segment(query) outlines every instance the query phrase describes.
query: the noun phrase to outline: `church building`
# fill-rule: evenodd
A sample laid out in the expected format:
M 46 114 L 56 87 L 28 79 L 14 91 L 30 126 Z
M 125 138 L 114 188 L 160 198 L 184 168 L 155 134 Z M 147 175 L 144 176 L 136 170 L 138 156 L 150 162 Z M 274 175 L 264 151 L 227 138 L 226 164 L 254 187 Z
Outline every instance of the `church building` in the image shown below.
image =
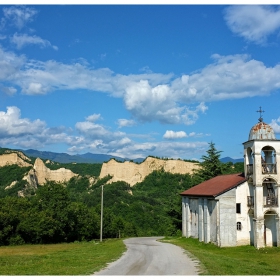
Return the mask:
M 273 128 L 264 122 L 261 115 L 258 123 L 251 128 L 249 135 L 248 141 L 243 143 L 244 149 L 244 173 L 238 174 L 221 175 L 213 178 L 191 188 L 181 193 L 182 199 L 182 236 L 197 238 L 202 242 L 213 243 L 221 247 L 244 245 L 252 245 L 257 248 L 261 248 L 267 246 L 280 246 L 279 204 L 280 204 L 278 192 L 280 181 L 280 140 L 276 140 Z M 260 113 L 264 112 L 260 109 Z

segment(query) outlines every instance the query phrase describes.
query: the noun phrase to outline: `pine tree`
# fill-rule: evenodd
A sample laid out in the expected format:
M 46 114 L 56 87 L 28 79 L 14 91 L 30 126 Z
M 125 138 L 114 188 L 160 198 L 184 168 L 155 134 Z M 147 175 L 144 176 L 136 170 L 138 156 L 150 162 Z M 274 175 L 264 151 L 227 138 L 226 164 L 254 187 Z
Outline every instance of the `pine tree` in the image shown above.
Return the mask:
M 220 155 L 222 151 L 217 151 L 213 142 L 209 142 L 209 149 L 205 152 L 207 152 L 207 155 L 203 155 L 201 159 L 203 160 L 200 164 L 201 168 L 197 170 L 194 174 L 194 179 L 195 183 L 199 183 L 210 179 L 214 177 L 222 174 L 222 166 L 220 160 Z

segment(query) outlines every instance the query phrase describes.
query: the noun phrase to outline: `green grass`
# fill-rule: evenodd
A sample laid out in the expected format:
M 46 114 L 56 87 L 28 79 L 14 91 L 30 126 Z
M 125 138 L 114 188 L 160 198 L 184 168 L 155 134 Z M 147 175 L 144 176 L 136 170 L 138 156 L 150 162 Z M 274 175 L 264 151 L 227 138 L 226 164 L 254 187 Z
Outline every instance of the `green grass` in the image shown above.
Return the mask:
M 162 240 L 179 246 L 188 251 L 194 258 L 199 260 L 201 265 L 201 271 L 200 275 L 238 275 L 242 276 L 257 275 L 280 275 L 280 248 L 276 247 L 268 247 L 257 250 L 254 246 L 244 246 L 221 248 L 211 244 L 206 244 L 193 238 L 188 238 L 180 237 L 178 238 L 166 238 Z
M 107 264 L 119 258 L 126 249 L 122 239 L 109 239 L 102 242 L 86 242 L 40 245 L 4 246 L 0 248 L 0 275 L 90 275 L 99 270 L 107 266 Z M 212 244 L 206 244 L 195 239 L 178 237 L 174 238 L 169 237 L 162 240 L 179 246 L 187 250 L 194 259 L 198 259 L 200 263 L 200 275 L 238 275 L 242 276 L 249 275 L 280 275 L 280 248 L 275 247 L 271 248 L 263 248 L 258 250 L 251 246 L 240 246 L 236 247 L 220 248 Z
M 92 241 L 92 242 L 65 243 L 61 244 L 39 245 L 4 246 L 0 248 L 0 275 L 89 275 L 107 266 L 107 264 L 119 258 L 126 249 L 122 239 L 109 240 L 105 240 L 101 243 Z

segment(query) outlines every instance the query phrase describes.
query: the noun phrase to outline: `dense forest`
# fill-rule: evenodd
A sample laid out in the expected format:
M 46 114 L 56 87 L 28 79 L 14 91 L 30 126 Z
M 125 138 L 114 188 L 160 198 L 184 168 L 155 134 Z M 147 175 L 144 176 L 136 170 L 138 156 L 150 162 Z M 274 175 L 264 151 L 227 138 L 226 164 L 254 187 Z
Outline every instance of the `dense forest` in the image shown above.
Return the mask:
M 209 149 L 201 164 L 201 169 L 192 175 L 172 174 L 161 170 L 152 172 L 141 182 L 132 187 L 125 182 L 108 183 L 110 176 L 98 180 L 101 165 L 96 164 L 63 164 L 51 164 L 52 168 L 68 167 L 70 165 L 80 176 L 72 178 L 68 183 L 62 184 L 50 182 L 38 187 L 36 193 L 31 193 L 25 197 L 18 197 L 17 192 L 24 182 L 20 178 L 29 170 L 14 165 L 1 167 L 0 172 L 0 245 L 8 245 L 30 243 L 55 243 L 99 239 L 100 232 L 101 186 L 104 190 L 103 237 L 108 238 L 138 236 L 162 236 L 181 235 L 181 192 L 201 182 L 217 175 L 224 174 L 243 172 L 243 163 L 220 163 L 219 158 L 220 151 L 216 151 L 214 144 L 210 143 Z M 17 186 L 7 190 L 3 187 L 18 179 Z

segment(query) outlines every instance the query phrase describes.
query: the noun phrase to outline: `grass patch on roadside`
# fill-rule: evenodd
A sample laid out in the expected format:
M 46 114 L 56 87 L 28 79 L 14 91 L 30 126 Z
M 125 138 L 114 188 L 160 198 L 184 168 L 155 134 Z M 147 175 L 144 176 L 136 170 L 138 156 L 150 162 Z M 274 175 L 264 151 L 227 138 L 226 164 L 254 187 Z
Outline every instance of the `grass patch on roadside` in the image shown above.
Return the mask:
M 107 266 L 107 263 L 111 262 L 119 258 L 126 249 L 122 239 L 108 239 L 110 240 L 105 240 L 101 243 L 92 241 L 90 242 L 65 243 L 61 244 L 37 245 L 4 246 L 0 248 L 0 275 L 89 275 Z
M 175 238 L 166 237 L 160 241 L 168 242 L 181 247 L 189 252 L 200 261 L 202 270 L 201 275 L 238 275 L 242 276 L 257 275 L 280 275 L 280 248 L 276 247 L 269 247 L 257 249 L 253 246 L 242 246 L 222 248 L 216 246 L 212 244 L 206 244 L 197 240 L 199 239 L 181 237 Z

